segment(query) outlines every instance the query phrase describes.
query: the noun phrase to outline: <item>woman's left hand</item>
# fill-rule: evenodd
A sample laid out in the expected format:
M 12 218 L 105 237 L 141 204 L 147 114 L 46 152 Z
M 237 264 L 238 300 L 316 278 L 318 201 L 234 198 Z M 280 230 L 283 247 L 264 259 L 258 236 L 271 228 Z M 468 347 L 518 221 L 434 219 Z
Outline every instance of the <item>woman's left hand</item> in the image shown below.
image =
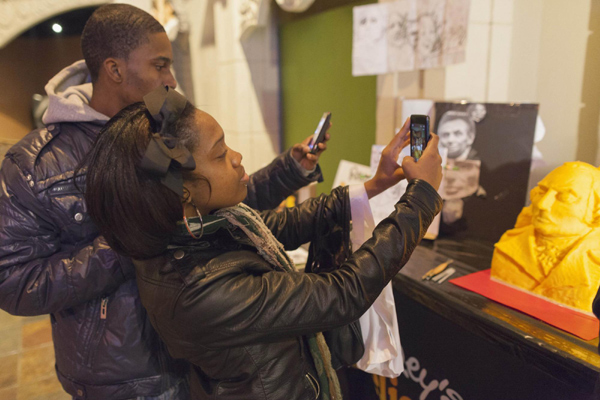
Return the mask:
M 402 168 L 397 162 L 400 153 L 403 148 L 410 144 L 410 119 L 408 118 L 402 127 L 383 150 L 381 156 L 375 175 L 368 181 L 364 184 L 368 197 L 371 198 L 377 195 L 396 184 L 406 177 Z

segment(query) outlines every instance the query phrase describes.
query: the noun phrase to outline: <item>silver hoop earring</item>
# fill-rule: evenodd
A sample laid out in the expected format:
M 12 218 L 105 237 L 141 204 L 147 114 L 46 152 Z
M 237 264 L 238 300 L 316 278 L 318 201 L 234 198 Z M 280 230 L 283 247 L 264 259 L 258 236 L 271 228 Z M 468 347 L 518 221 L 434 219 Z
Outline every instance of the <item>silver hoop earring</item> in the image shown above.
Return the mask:
M 187 218 L 185 214 L 185 204 L 184 206 L 184 210 L 183 217 L 186 228 L 188 232 L 192 238 L 197 240 L 201 238 L 203 236 L 204 226 L 202 216 L 198 209 L 195 205 L 191 204 L 193 205 L 200 220 L 201 227 L 200 234 L 199 236 L 194 235 L 192 231 L 189 226 Z

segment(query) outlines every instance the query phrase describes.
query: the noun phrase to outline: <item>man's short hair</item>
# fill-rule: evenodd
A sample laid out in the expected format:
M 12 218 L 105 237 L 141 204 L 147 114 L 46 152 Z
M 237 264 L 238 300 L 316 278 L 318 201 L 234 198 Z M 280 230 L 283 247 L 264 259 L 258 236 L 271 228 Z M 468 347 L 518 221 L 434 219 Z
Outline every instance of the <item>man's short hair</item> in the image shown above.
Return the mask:
M 131 52 L 148 41 L 148 34 L 165 32 L 163 26 L 152 16 L 139 8 L 126 4 L 109 4 L 100 7 L 90 16 L 84 28 L 81 38 L 82 52 L 93 82 L 97 80 L 102 63 L 108 58 L 112 57 L 127 60 Z

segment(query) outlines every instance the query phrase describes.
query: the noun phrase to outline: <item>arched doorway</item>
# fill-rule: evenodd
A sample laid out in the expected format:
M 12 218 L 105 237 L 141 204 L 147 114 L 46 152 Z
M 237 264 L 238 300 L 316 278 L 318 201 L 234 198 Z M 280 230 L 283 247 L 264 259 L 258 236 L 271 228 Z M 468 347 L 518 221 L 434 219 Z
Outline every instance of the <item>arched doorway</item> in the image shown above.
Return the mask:
M 0 56 L 1 61 L 0 66 L 0 104 L 0 157 L 13 144 L 25 135 L 33 128 L 32 112 L 33 94 L 45 94 L 44 87 L 48 80 L 63 68 L 75 61 L 82 58 L 80 46 L 80 34 L 87 19 L 94 9 L 108 1 L 68 1 L 63 0 L 55 1 L 8 1 L 0 3 Z
M 4 47 L 23 32 L 53 17 L 76 9 L 97 6 L 111 2 L 106 0 L 44 0 L 38 1 L 24 0 L 18 1 L 6 1 L 0 2 L 0 43 L 0 49 Z

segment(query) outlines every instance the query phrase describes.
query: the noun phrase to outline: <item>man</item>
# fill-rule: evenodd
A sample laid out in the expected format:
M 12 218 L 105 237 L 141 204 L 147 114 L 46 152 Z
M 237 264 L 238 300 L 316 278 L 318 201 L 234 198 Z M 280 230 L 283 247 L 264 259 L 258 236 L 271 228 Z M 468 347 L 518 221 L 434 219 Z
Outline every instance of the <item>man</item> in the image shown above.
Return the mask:
M 496 245 L 492 263 L 492 276 L 509 283 L 572 307 L 592 312 L 592 301 L 600 285 L 600 252 L 598 245 L 600 238 L 600 170 L 584 162 L 570 162 L 558 167 L 545 177 L 531 193 L 531 205 L 523 210 L 518 218 L 514 229 L 507 231 Z
M 80 188 L 84 187 L 85 172 L 78 169 L 103 125 L 123 107 L 141 100 L 145 94 L 160 85 L 175 87 L 176 83 L 170 69 L 172 58 L 171 46 L 162 26 L 152 17 L 143 11 L 125 4 L 111 4 L 99 8 L 90 18 L 82 35 L 82 49 L 86 61 L 73 64 L 62 71 L 48 83 L 49 107 L 44 117 L 45 128 L 31 132 L 8 152 L 0 170 L 0 308 L 17 315 L 51 314 L 57 374 L 65 390 L 77 399 L 189 399 L 185 377 L 187 366 L 172 359 L 152 328 L 140 301 L 130 261 L 119 257 L 108 246 L 88 217 Z M 308 155 L 308 146 L 296 145 L 291 151 L 279 157 L 269 166 L 253 175 L 249 183 L 248 203 L 257 208 L 272 208 L 295 190 L 320 177 L 316 156 Z M 86 83 L 89 69 L 92 83 Z
M 467 112 L 451 110 L 443 114 L 438 125 L 438 133 L 440 140 L 440 146 L 448 149 L 448 159 L 465 160 L 478 160 L 477 152 L 472 147 L 476 133 L 475 124 Z

